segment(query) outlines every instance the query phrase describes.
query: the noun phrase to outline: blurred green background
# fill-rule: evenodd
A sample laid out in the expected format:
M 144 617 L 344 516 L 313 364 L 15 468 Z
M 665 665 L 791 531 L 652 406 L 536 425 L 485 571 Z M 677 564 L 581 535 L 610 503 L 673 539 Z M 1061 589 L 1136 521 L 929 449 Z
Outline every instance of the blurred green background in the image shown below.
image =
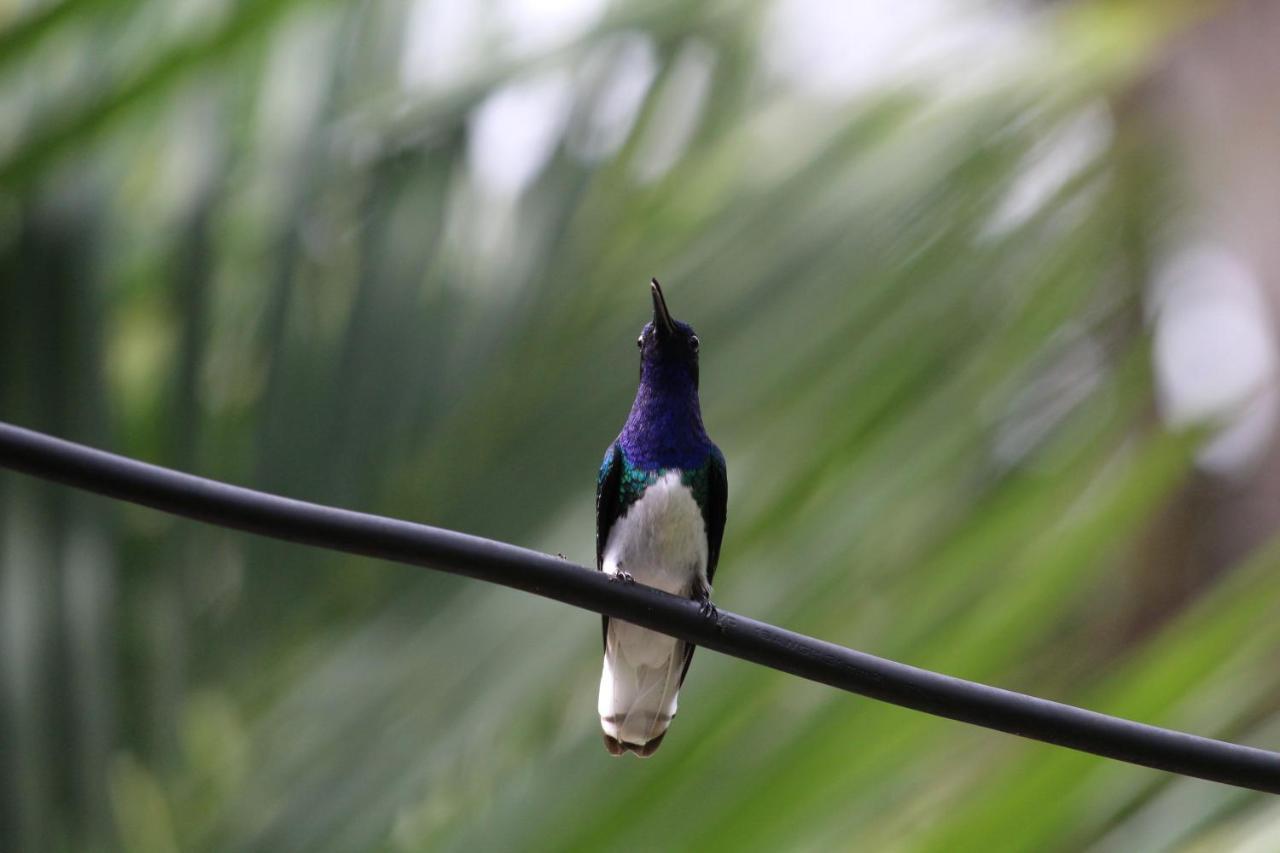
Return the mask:
M 1271 748 L 1280 747 L 1280 554 L 1268 546 L 1280 509 L 1273 324 L 1279 273 L 1277 4 L 778 0 L 770 3 L 487 0 L 0 0 L 0 418 L 232 483 L 486 535 L 592 563 L 594 471 L 630 405 L 651 274 L 701 335 L 704 419 L 729 460 L 731 503 L 716 598 L 722 607 L 895 659 L 1132 718 Z M 598 619 L 537 598 L 417 570 L 261 541 L 7 474 L 0 475 L 0 850 L 1165 850 L 1280 849 L 1280 809 L 1267 797 L 1121 765 L 878 704 L 705 652 L 698 656 L 665 747 L 648 761 L 608 757 L 594 715 L 600 660 Z

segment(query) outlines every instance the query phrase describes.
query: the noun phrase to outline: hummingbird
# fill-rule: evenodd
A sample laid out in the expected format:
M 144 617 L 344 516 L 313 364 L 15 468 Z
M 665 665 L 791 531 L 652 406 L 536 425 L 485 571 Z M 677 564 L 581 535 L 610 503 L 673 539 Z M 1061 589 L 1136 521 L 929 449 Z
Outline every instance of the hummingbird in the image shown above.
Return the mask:
M 640 382 L 626 423 L 604 457 L 597 479 L 596 532 L 597 568 L 621 583 L 639 582 L 699 602 L 707 615 L 715 612 L 709 601 L 726 519 L 727 479 L 725 457 L 708 436 L 702 420 L 699 399 L 699 338 L 688 324 L 672 319 L 658 280 L 650 280 L 654 319 L 645 325 L 637 341 L 640 352 Z M 677 710 L 677 699 L 695 649 L 689 643 L 606 616 L 602 625 L 604 656 L 598 703 L 605 747 L 614 756 L 630 751 L 647 758 L 659 747 Z

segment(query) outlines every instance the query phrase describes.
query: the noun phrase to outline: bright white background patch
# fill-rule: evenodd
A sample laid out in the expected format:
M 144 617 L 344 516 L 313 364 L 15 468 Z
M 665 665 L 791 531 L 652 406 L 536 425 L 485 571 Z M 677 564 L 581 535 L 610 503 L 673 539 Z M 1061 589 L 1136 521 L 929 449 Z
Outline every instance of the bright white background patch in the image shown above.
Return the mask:
M 1240 259 L 1220 247 L 1200 245 L 1175 254 L 1156 275 L 1152 299 L 1155 328 L 1154 356 L 1161 414 L 1174 426 L 1220 419 L 1227 424 L 1202 451 L 1198 462 L 1215 473 L 1240 474 L 1265 450 L 1277 421 L 1276 354 L 1274 334 L 1260 283 Z

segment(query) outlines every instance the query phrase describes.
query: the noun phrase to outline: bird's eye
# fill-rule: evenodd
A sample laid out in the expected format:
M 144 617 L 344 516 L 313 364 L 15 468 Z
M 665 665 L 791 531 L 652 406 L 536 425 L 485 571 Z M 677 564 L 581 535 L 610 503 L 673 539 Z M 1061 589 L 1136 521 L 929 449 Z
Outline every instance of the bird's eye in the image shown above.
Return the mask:
M 638 348 L 643 348 L 643 334 L 637 338 L 636 344 Z
M 692 352 L 696 353 L 699 351 L 700 343 L 699 339 L 696 335 L 692 335 L 689 339 L 689 346 Z

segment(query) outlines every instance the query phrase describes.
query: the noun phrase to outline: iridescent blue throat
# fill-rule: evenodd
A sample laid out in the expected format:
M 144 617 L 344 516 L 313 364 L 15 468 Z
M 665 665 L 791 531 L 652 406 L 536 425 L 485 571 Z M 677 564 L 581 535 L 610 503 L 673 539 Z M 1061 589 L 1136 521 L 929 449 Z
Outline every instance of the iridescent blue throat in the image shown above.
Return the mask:
M 687 365 L 647 360 L 642 363 L 641 378 L 631 411 L 618 440 L 628 462 L 636 468 L 651 471 L 673 468 L 688 470 L 702 466 L 706 462 L 713 446 L 703 426 L 696 383 Z

